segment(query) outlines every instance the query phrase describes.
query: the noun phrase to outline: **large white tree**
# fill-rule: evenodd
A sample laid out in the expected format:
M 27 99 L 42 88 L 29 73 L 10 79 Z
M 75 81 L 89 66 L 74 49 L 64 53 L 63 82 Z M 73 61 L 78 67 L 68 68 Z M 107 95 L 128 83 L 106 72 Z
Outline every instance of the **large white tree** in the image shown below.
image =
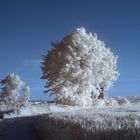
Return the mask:
M 26 106 L 28 102 L 29 98 L 30 88 L 27 86 L 25 84 L 18 75 L 17 75 L 13 73 L 12 74 L 8 74 L 4 79 L 0 81 L 1 86 L 0 97 L 0 111 L 6 112 L 6 111 L 19 109 L 22 106 Z
M 42 68 L 43 74 L 42 78 L 47 80 L 46 88 L 46 92 L 50 91 L 56 95 L 56 100 L 61 103 L 65 104 L 76 105 L 88 105 L 92 104 L 93 99 L 96 98 L 101 99 L 99 98 L 104 98 L 105 91 L 107 91 L 111 87 L 113 83 L 117 78 L 119 74 L 116 70 L 117 57 L 111 52 L 109 48 L 106 48 L 105 43 L 97 38 L 97 34 L 87 33 L 84 27 L 75 29 L 77 30 L 65 36 L 61 42 L 52 43 L 53 47 L 48 53 L 48 54 L 43 56 Z

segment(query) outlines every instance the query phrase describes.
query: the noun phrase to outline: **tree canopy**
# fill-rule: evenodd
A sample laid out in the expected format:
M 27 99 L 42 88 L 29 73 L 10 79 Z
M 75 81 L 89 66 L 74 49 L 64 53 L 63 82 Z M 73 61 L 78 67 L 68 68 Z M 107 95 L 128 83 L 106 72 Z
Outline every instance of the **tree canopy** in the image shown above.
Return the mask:
M 67 35 L 59 42 L 52 43 L 52 48 L 47 54 L 43 56 L 42 69 L 43 74 L 41 79 L 46 79 L 47 81 L 45 88 L 46 88 L 46 93 L 50 91 L 56 95 L 56 100 L 61 103 L 65 104 L 76 105 L 88 105 L 92 104 L 92 98 L 104 98 L 104 92 L 109 90 L 109 88 L 113 85 L 113 81 L 117 79 L 119 74 L 117 70 L 116 71 L 117 65 L 117 60 L 118 56 L 114 55 L 110 50 L 111 49 L 106 47 L 104 42 L 98 39 L 97 34 L 87 33 L 85 28 L 81 27 L 76 29 L 75 31 Z
M 27 86 L 25 84 L 18 75 L 17 75 L 13 73 L 12 74 L 8 74 L 4 79 L 0 81 L 1 86 L 0 97 L 0 111 L 16 110 L 20 108 L 18 107 L 25 106 L 28 102 L 29 98 L 30 88 Z

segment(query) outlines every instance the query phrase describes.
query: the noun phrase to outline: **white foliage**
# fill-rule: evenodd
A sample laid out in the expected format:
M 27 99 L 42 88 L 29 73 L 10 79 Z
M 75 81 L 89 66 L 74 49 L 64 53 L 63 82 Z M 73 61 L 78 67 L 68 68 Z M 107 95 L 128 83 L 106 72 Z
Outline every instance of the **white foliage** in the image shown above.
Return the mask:
M 124 98 L 119 96 L 114 98 L 118 105 L 130 105 L 131 104 L 129 100 L 126 98 Z
M 2 86 L 1 89 L 0 96 L 0 100 L 1 104 L 0 107 L 0 111 L 5 111 L 17 109 L 21 106 L 25 106 L 28 102 L 29 98 L 29 94 L 30 90 L 20 78 L 19 76 L 13 73 L 11 74 L 9 74 L 0 82 Z M 22 92 L 22 96 L 21 94 Z
M 42 64 L 42 68 L 43 74 L 42 78 L 49 80 L 46 87 L 48 91 L 53 91 L 57 96 L 57 101 L 58 101 L 64 104 L 79 105 L 92 105 L 92 98 L 97 98 L 100 94 L 102 89 L 106 91 L 113 85 L 113 81 L 115 81 L 119 75 L 116 69 L 117 57 L 111 52 L 109 48 L 106 48 L 105 43 L 97 38 L 96 34 L 92 35 L 92 33 L 87 33 L 85 29 L 83 27 L 75 29 L 77 30 L 68 35 L 60 42 L 53 44 L 54 47 L 52 49 L 44 58 L 44 62 Z
M 17 117 L 28 116 L 32 116 L 40 114 L 50 114 L 54 113 L 53 116 L 59 116 L 59 114 L 66 114 L 71 115 L 75 114 L 75 115 L 78 120 L 78 114 L 83 117 L 86 116 L 87 120 L 90 118 L 92 119 L 90 120 L 96 120 L 92 118 L 94 118 L 98 119 L 97 115 L 98 116 L 110 116 L 109 117 L 105 118 L 113 122 L 113 115 L 114 116 L 120 117 L 123 116 L 135 115 L 140 116 L 140 99 L 139 97 L 130 97 L 129 99 L 129 104 L 118 104 L 117 99 L 115 98 L 110 98 L 107 100 L 101 101 L 103 100 L 94 100 L 94 105 L 92 106 L 82 106 L 84 107 L 78 106 L 72 106 L 56 104 L 52 103 L 50 104 L 42 102 L 29 102 L 27 106 L 25 107 L 21 107 L 19 110 L 12 113 L 4 116 L 6 118 Z M 75 117 L 71 120 L 71 122 L 74 121 Z M 103 121 L 104 117 L 100 117 L 100 119 L 102 119 Z M 105 125 L 108 122 L 104 122 L 104 127 Z M 111 120 L 110 119 L 110 117 L 112 118 Z M 130 98 L 131 98 L 131 102 L 130 99 Z M 62 119 L 61 115 L 60 116 Z M 126 118 L 127 120 L 127 117 Z M 79 119 L 80 121 L 80 118 Z
M 30 90 L 29 86 L 25 86 L 23 89 L 23 95 L 22 100 L 21 100 L 23 105 L 26 106 L 28 103 L 30 96 L 29 97 L 30 91 Z

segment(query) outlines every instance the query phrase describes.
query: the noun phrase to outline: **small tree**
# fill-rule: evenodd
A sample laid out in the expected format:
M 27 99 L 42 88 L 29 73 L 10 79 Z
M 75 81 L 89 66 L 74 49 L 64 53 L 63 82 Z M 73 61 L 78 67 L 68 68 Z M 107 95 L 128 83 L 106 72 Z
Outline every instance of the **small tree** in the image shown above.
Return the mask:
M 27 87 L 23 81 L 22 81 L 18 75 L 16 75 L 13 73 L 14 74 L 9 74 L 5 77 L 6 78 L 0 81 L 1 86 L 0 97 L 0 103 L 1 103 L 0 107 L 0 111 L 1 111 L 5 112 L 3 111 L 15 110 L 22 106 L 26 106 L 28 102 L 29 98 L 29 94 L 30 90 L 28 86 Z
M 79 105 L 85 105 L 92 104 L 92 98 L 97 98 L 99 99 L 104 98 L 104 92 L 108 90 L 112 86 L 113 82 L 117 79 L 118 73 L 116 70 L 117 57 L 111 52 L 109 48 L 106 48 L 104 43 L 98 39 L 96 34 L 92 35 L 92 33 L 87 33 L 85 29 L 82 26 L 81 28 L 77 28 L 75 32 L 73 32 L 65 37 L 63 39 L 61 42 L 52 43 L 53 47 L 48 53 L 48 54 L 43 56 L 42 68 L 43 74 L 42 79 L 46 79 L 47 83 L 45 87 L 46 88 L 46 92 L 51 91 L 56 95 L 56 100 L 64 104 Z

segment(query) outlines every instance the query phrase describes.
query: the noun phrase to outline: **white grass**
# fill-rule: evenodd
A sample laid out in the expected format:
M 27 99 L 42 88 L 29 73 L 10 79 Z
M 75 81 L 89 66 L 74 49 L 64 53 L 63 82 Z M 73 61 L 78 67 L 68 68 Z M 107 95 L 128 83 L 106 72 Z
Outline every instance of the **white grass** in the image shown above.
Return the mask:
M 96 106 L 89 106 L 85 107 L 79 106 L 71 106 L 42 103 L 37 103 L 31 104 L 31 103 L 26 107 L 28 108 L 22 108 L 21 110 L 8 115 L 3 116 L 6 118 L 17 117 L 26 116 L 30 116 L 42 114 L 47 114 L 47 123 L 49 122 L 53 122 L 52 124 L 56 126 L 59 126 L 63 128 L 69 128 L 73 130 L 75 132 L 76 130 L 76 138 L 78 134 L 78 136 L 80 140 L 83 136 L 85 138 L 83 139 L 88 139 L 92 138 L 96 139 L 100 136 L 99 140 L 101 140 L 103 136 L 105 140 L 109 140 L 109 138 L 113 136 L 112 140 L 116 140 L 115 139 L 119 140 L 119 137 L 124 140 L 125 140 L 125 138 L 128 140 L 135 139 L 139 138 L 140 134 L 140 102 L 139 98 L 134 97 L 136 98 L 131 98 L 127 101 L 122 102 L 124 100 L 120 99 L 119 97 L 119 101 L 121 100 L 121 104 L 122 105 L 115 105 L 115 104 L 107 106 L 101 106 L 97 103 Z M 123 137 L 126 136 L 128 137 Z

